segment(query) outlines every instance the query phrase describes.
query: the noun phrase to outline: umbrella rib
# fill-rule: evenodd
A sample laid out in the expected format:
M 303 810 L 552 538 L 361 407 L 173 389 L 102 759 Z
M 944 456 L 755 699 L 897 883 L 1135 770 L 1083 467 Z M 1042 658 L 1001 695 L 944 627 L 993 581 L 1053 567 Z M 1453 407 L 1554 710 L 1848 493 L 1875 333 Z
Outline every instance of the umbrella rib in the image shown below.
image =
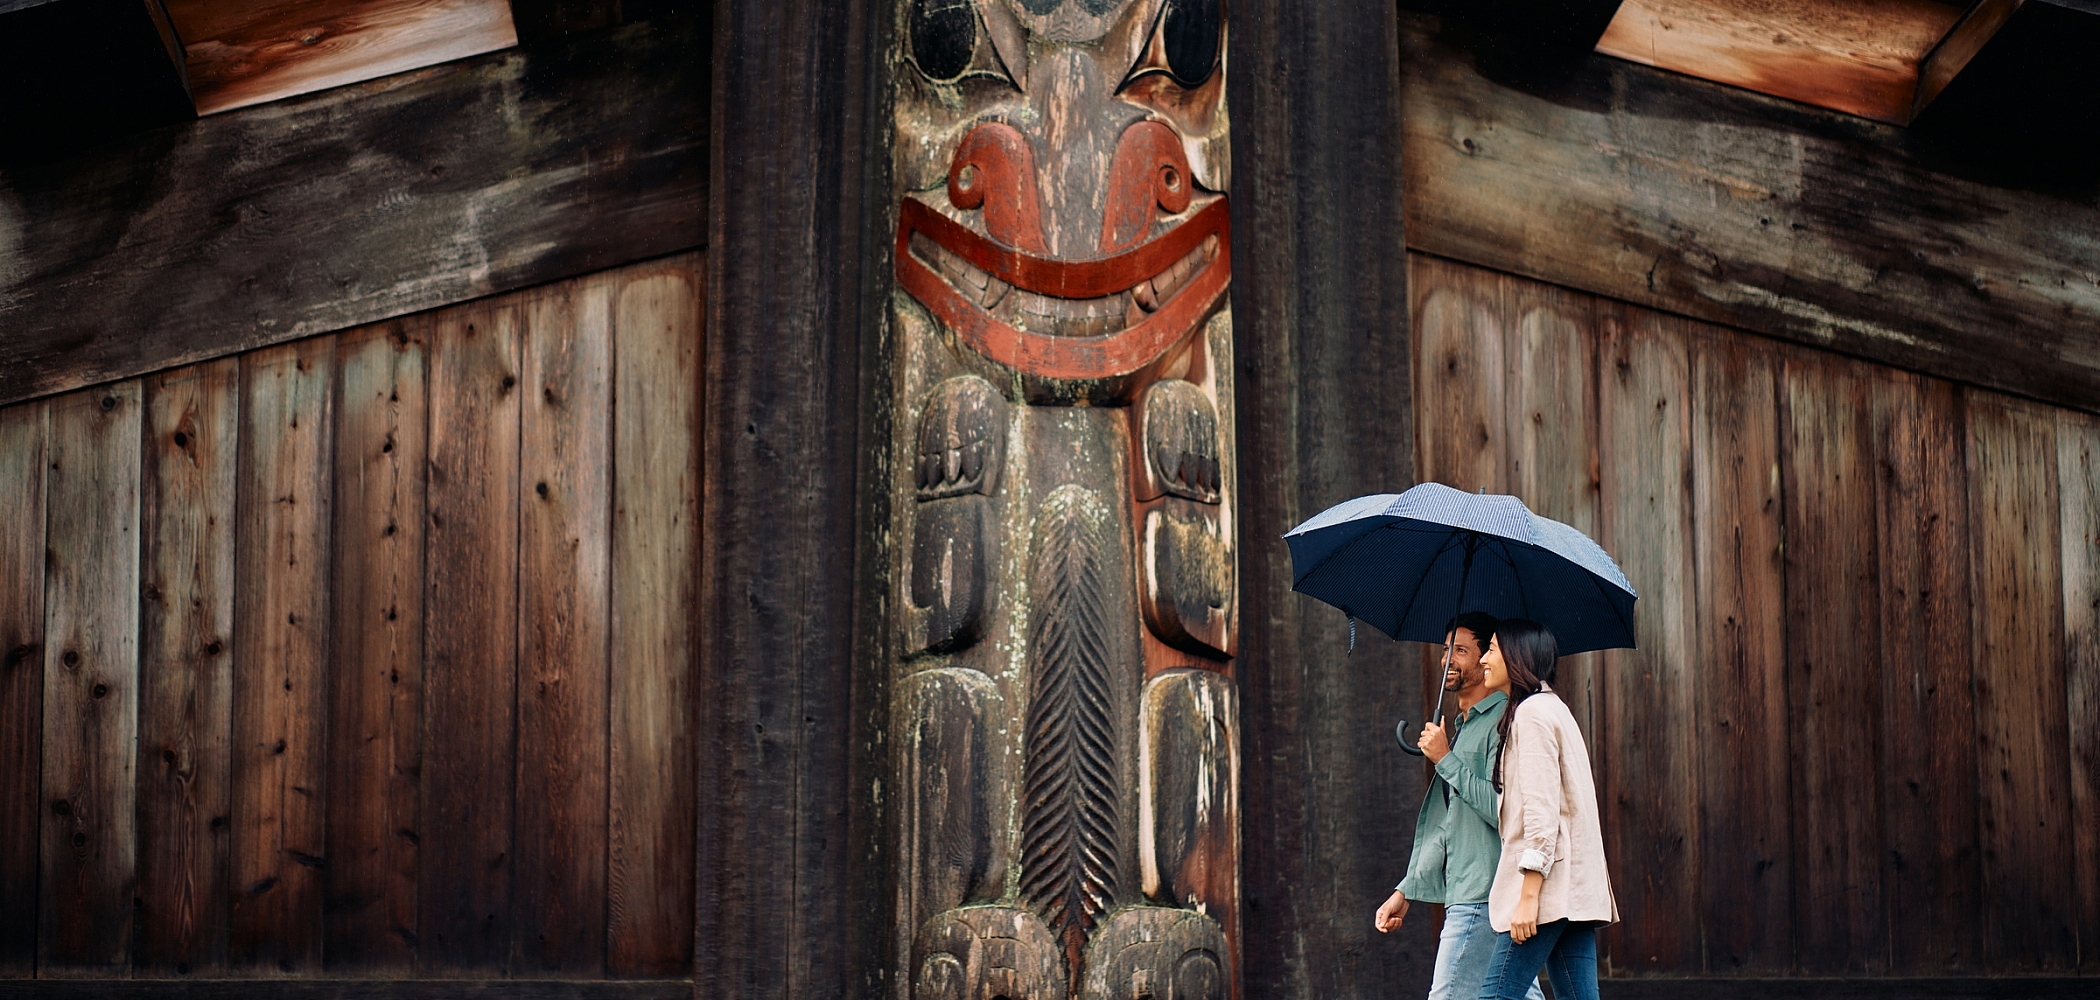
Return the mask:
M 1329 562 L 1362 543 L 1364 539 L 1378 531 L 1393 530 L 1419 530 L 1407 527 L 1407 523 L 1415 519 L 1404 518 L 1385 524 L 1364 533 L 1335 548 L 1303 573 L 1295 576 L 1292 589 L 1296 591 L 1300 585 L 1323 569 Z

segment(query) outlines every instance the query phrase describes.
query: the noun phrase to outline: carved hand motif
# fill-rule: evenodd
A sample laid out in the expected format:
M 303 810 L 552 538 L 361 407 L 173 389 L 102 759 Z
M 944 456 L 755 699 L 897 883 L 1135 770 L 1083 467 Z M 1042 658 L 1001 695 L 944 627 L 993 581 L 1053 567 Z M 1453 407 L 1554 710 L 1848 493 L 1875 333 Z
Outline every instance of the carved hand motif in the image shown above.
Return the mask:
M 921 612 L 913 620 L 914 629 L 906 644 L 912 648 L 945 653 L 965 649 L 982 638 L 991 599 L 989 574 L 994 540 L 990 505 L 1004 461 L 1006 403 L 985 380 L 972 376 L 961 376 L 943 382 L 930 393 L 920 425 L 914 474 L 915 494 L 920 503 L 915 522 L 912 551 L 911 604 Z
M 1145 623 L 1162 641 L 1180 650 L 1220 659 L 1230 656 L 1235 554 L 1217 508 L 1223 494 L 1216 409 L 1201 388 L 1179 379 L 1158 381 L 1146 390 L 1141 404 L 1139 438 L 1142 443 L 1135 494 L 1140 501 L 1164 496 L 1146 511 L 1142 536 L 1144 579 L 1140 600 Z

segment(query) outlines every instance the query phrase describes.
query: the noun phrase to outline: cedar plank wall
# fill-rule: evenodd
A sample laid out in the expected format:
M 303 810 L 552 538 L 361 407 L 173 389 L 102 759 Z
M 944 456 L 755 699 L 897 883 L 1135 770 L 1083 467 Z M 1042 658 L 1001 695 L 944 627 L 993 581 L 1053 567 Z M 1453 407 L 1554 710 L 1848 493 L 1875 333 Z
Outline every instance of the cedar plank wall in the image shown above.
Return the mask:
M 690 700 L 699 494 L 697 441 L 703 254 L 691 253 L 0 409 L 0 645 L 0 977 L 638 979 L 691 975 L 696 809 Z
M 2100 682 L 2096 613 L 2100 608 L 2100 422 L 2090 415 L 1838 356 L 1415 252 L 1409 278 L 1417 333 L 1415 414 L 1421 478 L 1514 492 L 1542 512 L 1589 528 L 1592 517 L 1642 596 L 1637 623 L 1642 648 L 1562 664 L 1597 765 L 1609 858 L 1622 919 L 1600 942 L 1610 977 L 1879 977 L 2095 973 L 2100 913 L 2090 823 L 2100 769 L 2092 715 Z

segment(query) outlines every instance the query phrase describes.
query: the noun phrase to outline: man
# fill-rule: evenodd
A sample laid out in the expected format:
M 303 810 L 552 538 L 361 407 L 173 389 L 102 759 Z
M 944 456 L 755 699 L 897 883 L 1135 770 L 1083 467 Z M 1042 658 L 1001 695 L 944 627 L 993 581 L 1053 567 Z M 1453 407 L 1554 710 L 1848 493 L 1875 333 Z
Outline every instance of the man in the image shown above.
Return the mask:
M 1507 691 L 1488 688 L 1480 661 L 1497 628 L 1497 619 L 1480 611 L 1458 615 L 1447 628 L 1444 690 L 1456 693 L 1459 710 L 1448 726 L 1425 725 L 1418 744 L 1437 770 L 1420 810 L 1406 876 L 1377 912 L 1373 925 L 1383 934 L 1401 926 L 1412 901 L 1443 903 L 1446 912 L 1429 995 L 1430 1000 L 1472 1000 L 1479 995 L 1496 937 L 1488 918 L 1488 900 L 1501 850 L 1497 795 L 1490 780 L 1499 720 L 1507 704 Z M 1527 998 L 1543 1000 L 1535 982 Z

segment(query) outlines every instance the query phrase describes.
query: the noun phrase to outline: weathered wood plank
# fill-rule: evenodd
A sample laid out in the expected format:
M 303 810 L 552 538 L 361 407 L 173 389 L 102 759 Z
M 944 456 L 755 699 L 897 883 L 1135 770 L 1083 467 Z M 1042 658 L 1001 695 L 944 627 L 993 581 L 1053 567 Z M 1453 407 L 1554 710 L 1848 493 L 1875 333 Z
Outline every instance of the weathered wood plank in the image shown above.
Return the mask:
M 695 796 L 692 695 L 695 685 L 696 554 L 700 551 L 699 423 L 704 277 L 701 260 L 694 254 L 630 272 L 615 301 L 612 464 L 610 717 L 607 966 L 611 976 L 683 975 L 692 966 Z
M 145 405 L 140 622 L 138 937 L 133 972 L 144 975 L 211 975 L 225 963 L 229 874 L 234 586 L 240 366 L 238 359 L 224 359 L 149 377 L 144 381 Z
M 331 541 L 334 337 L 319 337 L 256 352 L 241 358 L 240 453 L 237 493 L 233 695 L 232 888 L 228 953 L 229 966 L 262 975 L 309 974 L 320 971 L 323 945 L 323 869 L 326 864 L 325 781 Z
M 336 439 L 333 460 L 334 505 L 332 587 L 336 600 L 332 622 L 328 740 L 328 867 L 325 873 L 324 963 L 329 971 L 404 975 L 415 968 L 417 934 L 419 797 L 423 719 L 424 573 L 428 320 L 412 319 L 378 324 L 339 335 Z
M 1963 16 L 1959 6 L 1934 0 L 1766 0 L 1752 5 L 1718 0 L 1625 0 L 1597 44 L 1597 52 L 1775 96 L 1898 124 L 1909 122 L 1918 87 L 1922 60 Z
M 1415 408 L 1418 476 L 1470 493 L 1483 489 L 1506 493 L 1507 443 L 1505 392 L 1506 368 L 1501 275 L 1423 255 L 1411 256 L 1410 287 L 1418 287 L 1413 315 L 1417 356 L 1413 369 L 1418 375 Z
M 520 318 L 514 301 L 460 307 L 433 318 L 430 336 L 424 725 L 418 885 L 418 971 L 426 975 L 506 970 L 510 949 L 516 756 Z
M 2091 818 L 2100 812 L 2100 419 L 2060 410 L 2057 414 L 2058 473 L 2064 598 L 2064 662 L 2071 776 L 2070 795 L 2073 816 Z M 2100 887 L 2100 831 L 2089 821 L 2074 824 L 2078 902 L 2075 925 L 2080 943 L 2080 969 L 2091 970 L 2100 960 Z
M 1785 497 L 1787 712 L 1781 721 L 1789 737 L 1792 795 L 1795 968 L 1810 974 L 1879 974 L 1887 971 L 1890 942 L 1883 890 L 1881 682 L 1874 672 L 1860 669 L 1859 651 L 1880 649 L 1872 411 L 1867 369 L 1855 361 L 1791 351 L 1785 359 L 1781 473 Z
M 1603 822 L 1614 833 L 1606 842 L 1622 922 L 1604 931 L 1599 957 L 1613 973 L 1696 968 L 1698 955 L 1695 897 L 1684 888 L 1694 884 L 1699 854 L 1697 760 L 1692 727 L 1682 723 L 1693 716 L 1696 609 L 1693 604 L 1690 346 L 1682 322 L 1644 310 L 1599 302 L 1599 433 L 1602 544 L 1617 560 L 1641 597 L 1635 620 L 1638 649 L 1606 651 L 1598 685 L 1600 758 L 1604 767 Z
M 1504 391 L 1508 459 L 1507 488 L 1540 515 L 1560 520 L 1596 538 L 1599 496 L 1597 428 L 1596 322 L 1591 297 L 1525 279 L 1503 276 L 1501 309 L 1507 334 L 1507 382 Z M 1595 720 L 1596 677 L 1602 661 L 1600 654 L 1584 654 L 1560 660 L 1555 688 L 1570 707 L 1588 743 L 1593 766 L 1599 761 Z
M 48 403 L 37 402 L 0 409 L 0 482 L 12 484 L 0 497 L 0 898 L 11 902 L 0 908 L 0 978 L 33 976 L 37 955 L 41 754 L 43 726 L 45 497 Z
M 1410 259 L 1409 280 L 1415 296 L 1412 314 L 1417 384 L 1429 390 L 1415 392 L 1416 474 L 1422 481 L 1440 482 L 1466 492 L 1507 492 L 1508 451 L 1506 433 L 1505 381 L 1507 377 L 1501 275 L 1420 254 Z M 1419 649 L 1423 704 L 1420 708 L 1394 706 L 1387 710 L 1417 725 L 1438 713 L 1455 711 L 1448 694 L 1441 694 L 1444 681 L 1441 646 L 1424 642 Z M 1429 771 L 1425 760 L 1423 779 L 1428 781 Z
M 709 256 L 703 483 L 695 744 L 697 752 L 696 989 L 702 995 L 825 995 L 873 988 L 891 928 L 874 919 L 835 925 L 836 912 L 880 913 L 885 900 L 884 817 L 875 789 L 886 763 L 877 728 L 885 718 L 885 611 L 871 548 L 883 543 L 856 530 L 863 502 L 855 483 L 888 481 L 879 472 L 859 479 L 854 458 L 887 448 L 887 426 L 863 426 L 862 402 L 888 393 L 880 295 L 871 295 L 890 266 L 882 240 L 893 206 L 866 200 L 865 191 L 888 191 L 877 127 L 867 119 L 871 61 L 886 50 L 889 21 L 856 0 L 794 4 L 736 0 L 714 10 L 714 176 L 724 196 L 713 200 Z M 780 198 L 782 177 L 796 178 L 796 196 Z M 867 629 L 856 646 L 856 614 Z
M 523 974 L 600 975 L 605 965 L 606 905 L 609 590 L 613 313 L 617 276 L 596 276 L 529 293 L 521 304 L 523 345 L 518 512 L 518 649 L 516 858 L 513 895 L 512 968 Z
M 1435 943 L 1418 933 L 1378 935 L 1368 919 L 1403 867 L 1423 786 L 1415 760 L 1389 744 L 1393 707 L 1426 701 L 1403 646 L 1372 641 L 1345 659 L 1346 632 L 1333 609 L 1291 592 L 1289 554 L 1278 538 L 1305 518 L 1354 495 L 1401 490 L 1414 482 L 1408 285 L 1401 199 L 1400 58 L 1391 8 L 1378 4 L 1317 4 L 1248 0 L 1229 7 L 1227 99 L 1232 115 L 1233 307 L 1236 341 L 1241 628 L 1235 670 L 1244 700 L 1242 926 L 1245 995 L 1346 996 L 1375 984 L 1396 994 L 1427 992 Z
M 1880 692 L 1886 906 L 1891 931 L 1890 974 L 1915 975 L 1977 969 L 1981 953 L 1981 877 L 1977 854 L 1977 806 L 1965 440 L 1958 389 L 1946 382 L 1883 370 L 1870 382 L 1874 453 L 1878 469 L 1876 493 L 1880 650 L 1876 661 Z M 1849 656 L 1838 654 L 1840 669 L 1852 672 Z
M 694 58 L 695 41 L 707 33 L 692 16 L 671 16 L 528 51 L 513 50 L 172 127 L 106 150 L 34 168 L 1 170 L 0 324 L 0 403 L 359 325 L 691 248 L 705 242 L 707 59 Z M 355 167 L 315 172 L 314 163 Z
M 131 380 L 60 397 L 51 404 L 45 495 L 48 503 L 44 598 L 42 802 L 41 870 L 37 972 L 42 977 L 121 976 L 126 973 L 132 942 L 136 858 L 135 767 L 138 701 L 139 487 L 142 410 L 140 385 Z
M 1693 716 L 1701 839 L 1696 894 L 1704 957 L 1698 971 L 1719 975 L 1784 974 L 1792 964 L 1791 916 L 1793 871 L 1789 795 L 1793 772 L 1789 769 L 1783 500 L 1780 475 L 1779 360 L 1766 346 L 1730 331 L 1707 329 L 1692 344 L 1693 557 L 1698 625 L 1695 686 L 1698 709 Z
M 2077 900 L 2065 692 L 2058 466 L 2054 415 L 2043 407 L 1991 393 L 1966 392 L 1974 641 L 1974 677 L 1983 878 L 1983 962 L 1994 971 L 2071 969 L 2079 956 L 2074 920 Z
M 209 114 L 385 76 L 500 49 L 516 43 L 509 4 L 503 0 L 354 0 L 321 6 L 289 0 L 229 4 L 212 0 L 166 0 L 167 14 L 184 41 L 191 89 L 198 114 Z
M 2100 249 L 2087 236 L 2100 226 L 2100 194 L 2049 194 L 1990 185 L 1941 171 L 1918 137 L 1902 130 L 1598 56 L 1564 82 L 1525 91 L 1482 77 L 1428 18 L 1401 15 L 1408 239 L 1418 249 L 1908 369 L 2090 409 L 2100 393 Z

